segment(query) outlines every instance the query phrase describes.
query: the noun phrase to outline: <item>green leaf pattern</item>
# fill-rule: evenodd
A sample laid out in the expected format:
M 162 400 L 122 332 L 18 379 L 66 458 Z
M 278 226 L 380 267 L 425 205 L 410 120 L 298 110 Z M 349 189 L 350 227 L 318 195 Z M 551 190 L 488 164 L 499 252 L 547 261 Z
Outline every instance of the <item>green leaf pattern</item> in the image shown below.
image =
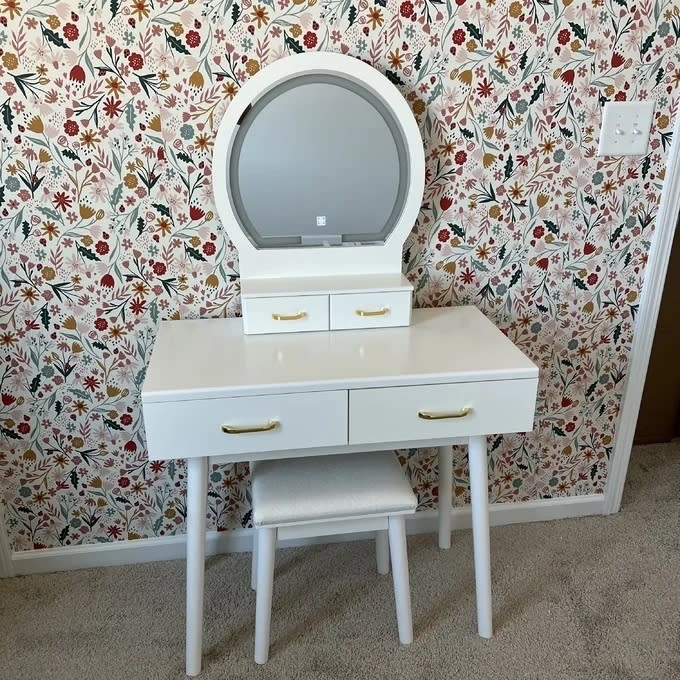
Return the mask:
M 341 52 L 366 61 L 394 82 L 420 127 L 426 154 L 426 179 L 421 211 L 404 247 L 403 272 L 413 284 L 418 307 L 475 304 L 541 367 L 534 432 L 492 437 L 489 449 L 490 497 L 493 502 L 600 493 L 605 487 L 647 258 L 655 226 L 679 96 L 679 20 L 672 3 L 589 2 L 509 0 L 503 2 L 383 0 L 153 2 L 149 0 L 72 3 L 0 2 L 0 131 L 0 347 L 0 497 L 14 550 L 174 534 L 184 531 L 186 471 L 183 462 L 151 463 L 146 456 L 139 393 L 160 320 L 239 315 L 238 255 L 214 212 L 211 163 L 217 126 L 239 87 L 277 58 L 317 50 Z M 640 157 L 598 157 L 600 106 L 611 100 L 654 99 L 656 106 L 648 153 Z M 210 528 L 228 529 L 249 524 L 251 512 L 245 464 L 211 470 Z M 436 472 L 430 451 L 399 451 L 423 508 L 435 507 Z M 465 449 L 454 452 L 455 503 L 469 499 Z

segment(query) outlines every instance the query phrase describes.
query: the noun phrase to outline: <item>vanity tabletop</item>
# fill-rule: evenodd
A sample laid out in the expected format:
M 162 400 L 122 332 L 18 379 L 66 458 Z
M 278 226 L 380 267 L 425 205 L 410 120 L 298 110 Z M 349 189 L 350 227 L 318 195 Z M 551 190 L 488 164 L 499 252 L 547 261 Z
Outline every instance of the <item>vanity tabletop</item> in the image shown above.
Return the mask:
M 161 321 L 142 392 L 143 403 L 326 390 L 538 378 L 538 367 L 474 306 L 413 309 L 411 326 L 402 327 L 244 336 L 241 318 Z

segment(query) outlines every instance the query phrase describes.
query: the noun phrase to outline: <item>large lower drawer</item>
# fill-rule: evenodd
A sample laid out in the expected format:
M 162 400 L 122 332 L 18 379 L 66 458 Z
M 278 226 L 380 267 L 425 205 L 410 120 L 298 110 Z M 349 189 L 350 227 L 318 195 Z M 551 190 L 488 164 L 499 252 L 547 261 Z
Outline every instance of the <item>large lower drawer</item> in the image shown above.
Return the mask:
M 343 390 L 321 392 L 155 403 L 145 404 L 143 408 L 148 450 L 150 459 L 174 459 L 194 455 L 218 455 L 340 445 L 347 444 L 347 392 Z
M 349 444 L 424 440 L 532 430 L 538 379 L 511 380 L 362 389 L 351 390 L 349 396 Z

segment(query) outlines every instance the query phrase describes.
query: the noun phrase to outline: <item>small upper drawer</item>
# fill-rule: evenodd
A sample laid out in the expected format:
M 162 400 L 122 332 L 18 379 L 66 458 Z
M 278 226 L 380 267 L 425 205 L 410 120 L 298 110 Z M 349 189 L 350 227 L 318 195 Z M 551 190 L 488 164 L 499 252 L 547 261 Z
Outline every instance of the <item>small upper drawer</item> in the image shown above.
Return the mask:
M 466 437 L 477 435 L 532 430 L 537 388 L 537 379 L 495 381 L 349 390 L 349 444 L 383 442 L 405 442 L 430 439 Z
M 328 295 L 295 295 L 290 296 L 255 297 L 251 298 L 244 297 L 242 301 L 244 330 L 245 334 L 258 334 L 329 330 L 329 306 Z
M 376 291 L 346 294 L 331 294 L 330 299 L 330 330 L 381 327 L 404 326 L 409 325 L 411 312 L 411 290 L 383 292 Z
M 332 391 L 173 402 L 156 402 L 145 404 L 143 410 L 149 457 L 153 459 L 174 459 L 194 455 L 221 455 L 340 445 L 347 444 L 347 392 L 343 390 Z

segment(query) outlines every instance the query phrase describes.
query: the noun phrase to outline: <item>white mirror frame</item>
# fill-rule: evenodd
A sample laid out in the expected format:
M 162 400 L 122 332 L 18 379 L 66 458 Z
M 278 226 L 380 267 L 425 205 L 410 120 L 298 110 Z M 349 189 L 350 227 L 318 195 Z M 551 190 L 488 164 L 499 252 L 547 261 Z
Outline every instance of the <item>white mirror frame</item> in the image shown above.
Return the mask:
M 287 57 L 272 63 L 244 83 L 229 105 L 217 131 L 213 156 L 213 191 L 217 212 L 227 233 L 238 250 L 241 278 L 262 278 L 396 273 L 401 271 L 403 243 L 416 221 L 421 205 L 424 190 L 425 166 L 423 143 L 417 123 L 410 108 L 400 92 L 386 77 L 369 65 L 355 58 L 335 53 L 311 52 Z M 351 80 L 369 90 L 392 111 L 404 137 L 408 156 L 410 179 L 402 212 L 393 230 L 384 243 L 380 245 L 257 249 L 244 232 L 233 209 L 228 192 L 228 157 L 237 129 L 237 124 L 247 107 L 272 88 L 295 77 L 313 74 L 327 74 Z

